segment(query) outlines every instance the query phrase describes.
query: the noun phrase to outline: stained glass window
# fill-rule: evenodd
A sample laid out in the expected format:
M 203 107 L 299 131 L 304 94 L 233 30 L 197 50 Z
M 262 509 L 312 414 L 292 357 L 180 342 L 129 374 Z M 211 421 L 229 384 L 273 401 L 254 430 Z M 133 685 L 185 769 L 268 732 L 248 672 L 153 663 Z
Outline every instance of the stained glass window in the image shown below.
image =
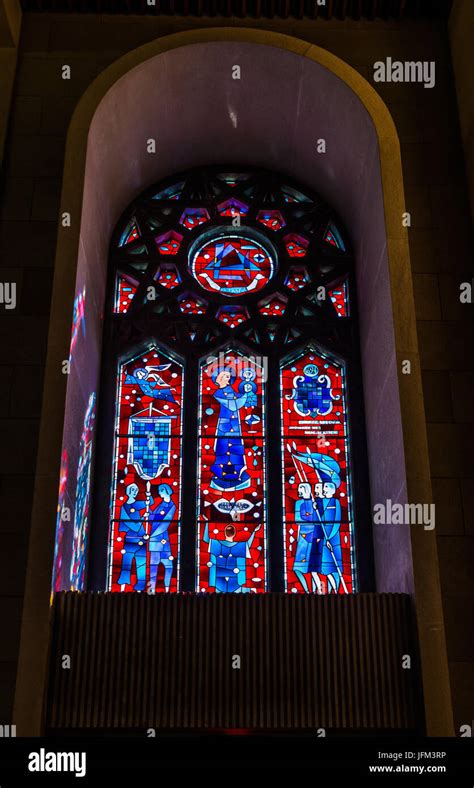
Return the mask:
M 281 365 L 281 399 L 282 421 L 281 453 L 282 457 L 285 555 L 285 589 L 293 593 L 352 593 L 355 589 L 355 556 L 353 546 L 352 508 L 349 463 L 349 440 L 344 366 L 336 362 L 314 347 L 310 347 Z
M 170 231 L 157 237 L 155 241 L 158 251 L 163 255 L 177 255 L 183 239 L 182 235 L 174 231 Z
M 179 304 L 180 310 L 185 314 L 189 314 L 200 315 L 205 314 L 207 305 L 205 301 L 193 295 L 185 295 L 180 299 Z
M 138 282 L 129 277 L 119 273 L 116 279 L 116 287 L 115 306 L 114 311 L 117 313 L 124 314 L 128 311 L 131 301 L 137 290 Z
M 110 511 L 106 587 L 112 591 L 244 593 L 285 590 L 289 593 L 354 593 L 360 585 L 356 570 L 356 533 L 367 492 L 351 484 L 353 459 L 345 371 L 359 365 L 357 329 L 348 306 L 352 298 L 351 254 L 338 217 L 308 188 L 259 170 L 211 167 L 185 173 L 151 187 L 125 213 L 111 243 L 113 317 L 106 318 L 114 354 L 119 352 L 116 399 L 101 395 L 100 423 L 109 424 L 107 435 L 114 434 L 112 474 L 101 450 L 98 479 L 111 478 L 111 496 L 98 505 L 97 512 Z M 68 580 L 71 534 L 59 526 L 55 573 Z M 81 576 L 87 541 L 77 527 L 74 574 Z M 86 440 L 82 441 L 80 485 L 87 492 Z M 359 403 L 351 401 L 350 418 L 364 422 Z M 271 553 L 272 575 L 267 563 Z
M 219 320 L 230 328 L 234 328 L 245 322 L 249 317 L 248 308 L 239 306 L 229 305 L 230 306 L 221 307 L 217 314 L 218 321 Z
M 200 366 L 200 396 L 198 434 L 199 448 L 198 471 L 198 541 L 197 562 L 198 566 L 197 591 L 224 592 L 255 593 L 264 591 L 266 583 L 265 566 L 266 496 L 264 451 L 265 434 L 264 370 L 257 360 L 230 349 Z
M 261 314 L 266 317 L 270 316 L 277 317 L 283 315 L 286 309 L 288 299 L 278 293 L 261 302 L 259 306 Z
M 325 241 L 332 246 L 345 252 L 345 246 L 340 233 L 336 226 L 334 224 L 330 223 L 327 228 L 324 238 Z
M 258 213 L 257 219 L 265 226 L 274 231 L 278 230 L 285 226 L 285 221 L 280 211 L 276 210 L 263 210 Z
M 234 199 L 230 199 L 218 206 L 218 211 L 221 216 L 229 217 L 240 216 L 245 216 L 248 212 L 249 209 L 247 205 L 238 200 Z
M 94 426 L 96 412 L 96 394 L 92 393 L 89 398 L 84 420 L 82 433 L 79 448 L 79 460 L 77 470 L 75 507 L 74 513 L 73 539 L 70 572 L 70 584 L 71 590 L 83 591 L 84 586 L 86 567 L 86 559 L 90 517 L 90 496 L 91 474 Z
M 85 285 L 77 294 L 74 301 L 73 312 L 73 321 L 71 334 L 70 351 L 69 361 L 72 359 L 73 352 L 81 331 L 84 336 L 85 334 L 85 310 L 86 288 Z
M 108 589 L 114 591 L 176 592 L 179 586 L 179 545 L 180 533 L 182 433 L 183 365 L 152 345 L 146 351 L 119 366 L 111 510 Z
M 306 255 L 309 242 L 306 238 L 300 235 L 296 234 L 291 234 L 286 236 L 284 240 L 287 251 L 290 257 L 298 257 L 300 258 Z
M 311 202 L 310 198 L 308 197 L 298 190 L 286 185 L 282 187 L 282 192 L 284 196 L 284 200 L 291 203 L 294 202 Z
M 290 289 L 296 291 L 304 287 L 310 280 L 308 272 L 306 268 L 294 266 L 290 268 L 288 275 L 285 280 L 284 284 Z
M 177 183 L 158 192 L 152 199 L 157 200 L 162 200 L 171 199 L 176 200 L 180 197 L 182 190 L 184 186 L 184 181 L 182 181 Z
M 140 233 L 135 219 L 132 219 L 128 224 L 125 229 L 121 236 L 120 240 L 119 245 L 122 246 L 129 244 L 136 240 L 140 237 Z
M 173 289 L 181 284 L 181 278 L 177 268 L 171 264 L 164 264 L 159 266 L 155 279 L 161 286 L 167 289 Z
M 328 290 L 328 294 L 336 310 L 338 317 L 347 317 L 349 314 L 349 301 L 347 280 L 344 280 Z
M 256 239 L 237 235 L 226 235 L 209 240 L 199 246 L 194 254 L 192 262 L 192 272 L 199 283 L 205 290 L 218 292 L 228 296 L 240 296 L 245 293 L 259 290 L 266 285 L 273 273 L 274 265 L 269 251 L 260 243 Z
M 52 591 L 60 591 L 62 588 L 63 577 L 62 579 L 65 548 L 65 530 L 67 525 L 70 520 L 70 512 L 66 504 L 67 497 L 68 469 L 68 454 L 66 449 L 62 454 L 60 473 L 60 477 L 57 510 L 56 525 L 55 547 L 53 565 Z
M 187 208 L 183 213 L 180 220 L 181 225 L 190 230 L 210 220 L 208 212 L 205 208 Z

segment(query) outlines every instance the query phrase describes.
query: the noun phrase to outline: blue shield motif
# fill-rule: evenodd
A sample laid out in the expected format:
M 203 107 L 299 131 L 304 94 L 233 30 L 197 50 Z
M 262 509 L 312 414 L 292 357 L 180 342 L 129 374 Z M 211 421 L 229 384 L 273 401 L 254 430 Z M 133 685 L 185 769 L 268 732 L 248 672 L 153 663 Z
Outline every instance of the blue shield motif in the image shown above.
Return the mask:
M 319 375 L 319 368 L 314 364 L 307 364 L 303 370 L 303 375 L 296 375 L 293 381 L 293 393 L 291 397 L 294 401 L 294 405 L 295 409 L 301 416 L 315 418 L 319 415 L 325 416 L 331 412 L 333 405 L 333 400 L 338 399 L 340 396 L 334 396 L 331 389 L 331 383 L 329 377 L 323 374 Z
M 129 419 L 129 436 L 127 462 L 134 465 L 140 477 L 147 480 L 156 479 L 170 463 L 170 452 L 171 422 L 174 416 L 153 415 L 151 408 L 136 414 Z

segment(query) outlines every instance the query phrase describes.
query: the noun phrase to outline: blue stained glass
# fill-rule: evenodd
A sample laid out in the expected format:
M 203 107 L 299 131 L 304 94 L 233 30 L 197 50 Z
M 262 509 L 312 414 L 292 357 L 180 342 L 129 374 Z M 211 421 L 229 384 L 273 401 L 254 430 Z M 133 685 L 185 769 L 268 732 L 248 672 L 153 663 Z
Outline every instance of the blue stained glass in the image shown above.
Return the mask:
M 280 368 L 282 434 L 281 442 L 282 460 L 285 556 L 285 591 L 292 593 L 354 593 L 357 589 L 354 542 L 349 443 L 346 402 L 346 380 L 344 366 L 330 359 L 319 350 L 310 346 Z
M 199 531 L 197 551 L 198 573 L 198 590 L 219 593 L 227 592 L 248 593 L 264 592 L 266 585 L 265 560 L 266 532 L 266 516 L 264 442 L 264 370 L 256 359 L 247 357 L 238 351 L 229 349 L 216 358 L 201 365 L 200 386 L 198 484 L 197 514 Z
M 70 570 L 70 589 L 80 591 L 84 589 L 87 546 L 90 516 L 89 512 L 92 456 L 94 431 L 96 396 L 93 392 L 89 398 L 88 404 L 84 420 L 83 431 L 81 436 L 79 452 L 80 452 L 77 474 L 76 494 L 73 535 L 73 546 Z
M 228 296 L 237 296 L 250 292 L 256 292 L 266 285 L 273 274 L 274 268 L 273 260 L 265 248 L 254 239 L 229 234 L 211 239 L 199 245 L 192 258 L 192 273 L 201 286 L 211 292 L 219 292 Z
M 182 181 L 166 188 L 157 193 L 152 199 L 156 200 L 160 200 L 171 199 L 175 200 L 179 199 L 183 189 L 184 185 L 184 181 Z
M 183 366 L 156 347 L 152 346 L 145 351 L 119 366 L 114 469 L 111 496 L 109 571 L 108 588 L 113 591 L 177 592 L 179 585 L 180 526 L 181 489 Z

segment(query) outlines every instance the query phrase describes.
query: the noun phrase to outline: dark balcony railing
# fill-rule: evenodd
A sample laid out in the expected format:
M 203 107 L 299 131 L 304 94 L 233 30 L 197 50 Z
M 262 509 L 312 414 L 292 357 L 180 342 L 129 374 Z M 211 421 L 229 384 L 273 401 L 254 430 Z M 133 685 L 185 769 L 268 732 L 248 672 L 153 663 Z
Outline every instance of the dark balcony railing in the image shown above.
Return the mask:
M 50 681 L 45 720 L 47 731 L 129 730 L 155 728 L 170 731 L 236 729 L 255 731 L 297 731 L 324 728 L 329 731 L 380 732 L 420 730 L 419 680 L 414 629 L 410 597 L 400 594 L 363 594 L 352 596 L 234 595 L 164 595 L 85 593 L 56 594 L 52 610 L 52 637 L 50 663 Z M 62 667 L 64 655 L 70 656 L 70 669 Z

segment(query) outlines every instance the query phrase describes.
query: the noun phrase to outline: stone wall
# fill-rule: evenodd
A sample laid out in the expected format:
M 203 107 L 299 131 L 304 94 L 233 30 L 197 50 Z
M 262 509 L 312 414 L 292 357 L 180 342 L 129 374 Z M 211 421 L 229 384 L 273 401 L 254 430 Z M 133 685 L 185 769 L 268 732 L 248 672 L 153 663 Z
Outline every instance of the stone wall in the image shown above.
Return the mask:
M 470 195 L 471 209 L 471 216 L 474 217 L 474 93 L 472 89 L 472 81 L 474 73 L 474 60 L 472 47 L 474 24 L 474 4 L 468 0 L 455 0 L 449 22 L 449 32 L 460 120 L 461 132 L 464 148 Z
M 434 497 L 437 505 L 437 532 L 456 727 L 472 720 L 474 704 L 474 594 L 470 581 L 474 559 L 474 517 L 471 501 L 474 491 L 474 472 L 471 461 L 474 432 L 474 338 L 472 306 L 459 304 L 459 284 L 472 278 L 472 241 L 468 199 L 447 29 L 431 22 L 416 23 L 288 20 L 238 20 L 238 25 L 268 29 L 292 35 L 322 46 L 352 65 L 372 82 L 373 62 L 387 58 L 436 60 L 436 87 L 430 91 L 417 84 L 374 83 L 394 117 L 401 139 L 407 209 L 412 215 L 410 243 Z M 0 439 L 4 448 L 0 465 L 0 492 L 2 547 L 0 558 L 0 616 L 9 635 L 0 643 L 0 721 L 10 722 L 13 695 L 38 432 L 65 137 L 72 111 L 81 95 L 97 74 L 120 55 L 159 36 L 197 27 L 229 25 L 229 19 L 118 17 L 24 14 L 17 73 L 1 183 L 0 208 L 0 261 L 3 281 L 16 282 L 18 307 L 9 312 L 0 306 L 0 396 L 3 406 L 0 421 Z M 61 80 L 61 66 L 68 64 L 72 70 L 71 80 Z

